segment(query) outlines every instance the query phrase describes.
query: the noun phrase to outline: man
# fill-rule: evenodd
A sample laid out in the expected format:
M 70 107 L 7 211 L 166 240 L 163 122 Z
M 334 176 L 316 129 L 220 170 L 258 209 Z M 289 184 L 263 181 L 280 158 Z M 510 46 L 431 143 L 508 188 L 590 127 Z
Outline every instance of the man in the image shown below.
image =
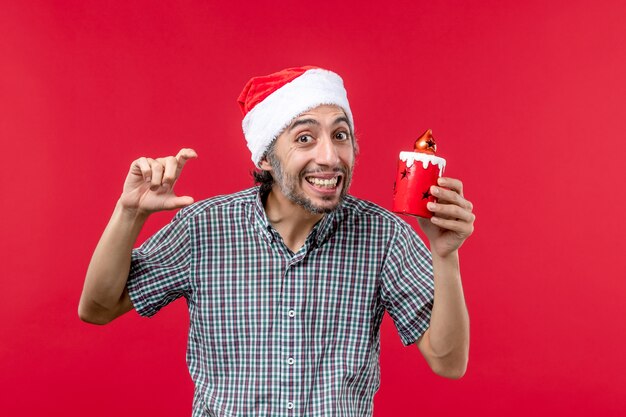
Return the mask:
M 135 308 L 140 315 L 150 316 L 177 297 L 186 297 L 190 315 L 188 364 L 195 387 L 193 416 L 371 416 L 373 397 L 379 385 L 379 327 L 385 310 L 389 312 L 405 345 L 416 344 L 434 372 L 445 377 L 460 378 L 466 370 L 469 345 L 469 320 L 464 301 L 459 268 L 458 249 L 473 230 L 472 204 L 463 197 L 461 181 L 443 177 L 431 191 L 439 200 L 428 207 L 435 213 L 431 220 L 420 219 L 420 226 L 428 237 L 432 255 L 409 225 L 380 207 L 347 195 L 356 154 L 353 118 L 341 78 L 333 72 L 313 67 L 300 67 L 253 79 L 247 84 L 239 99 L 244 115 L 243 128 L 261 186 L 192 204 L 193 198 L 176 196 L 172 190 L 186 162 L 198 155 L 191 149 L 182 149 L 175 157 L 138 159 L 132 163 L 121 197 L 90 262 L 79 307 L 80 318 L 101 325 Z M 147 217 L 155 211 L 182 208 L 171 223 L 134 251 L 133 245 Z

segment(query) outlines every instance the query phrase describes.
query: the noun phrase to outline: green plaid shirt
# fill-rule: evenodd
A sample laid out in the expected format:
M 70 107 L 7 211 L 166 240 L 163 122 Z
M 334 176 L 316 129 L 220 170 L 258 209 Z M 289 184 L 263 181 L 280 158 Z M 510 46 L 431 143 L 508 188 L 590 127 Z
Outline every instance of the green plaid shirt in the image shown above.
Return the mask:
M 389 312 L 405 345 L 413 343 L 428 328 L 434 293 L 430 253 L 412 228 L 398 217 L 371 203 L 348 196 L 339 208 L 318 222 L 299 251 L 293 254 L 267 220 L 259 192 L 257 187 L 234 194 L 207 199 L 181 210 L 170 223 L 133 252 L 128 288 L 135 308 L 140 315 L 151 316 L 162 307 L 181 296 L 186 298 L 190 316 L 187 362 L 195 387 L 193 416 L 369 416 L 373 410 L 373 397 L 379 386 L 379 328 L 385 311 Z

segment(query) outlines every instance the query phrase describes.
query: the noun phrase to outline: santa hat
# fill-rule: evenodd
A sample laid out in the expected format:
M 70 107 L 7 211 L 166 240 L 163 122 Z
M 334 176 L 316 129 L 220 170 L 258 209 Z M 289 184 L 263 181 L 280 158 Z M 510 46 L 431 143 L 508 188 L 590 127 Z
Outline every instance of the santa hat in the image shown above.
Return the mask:
M 354 126 L 352 114 L 348 103 L 347 94 L 340 76 L 333 72 L 313 66 L 305 66 L 294 68 L 290 68 L 265 76 L 254 77 L 247 83 L 238 99 L 239 104 L 244 115 L 242 126 L 248 147 L 252 154 L 252 161 L 258 166 L 267 148 L 297 116 L 320 105 L 337 105 L 344 110 L 353 130 Z

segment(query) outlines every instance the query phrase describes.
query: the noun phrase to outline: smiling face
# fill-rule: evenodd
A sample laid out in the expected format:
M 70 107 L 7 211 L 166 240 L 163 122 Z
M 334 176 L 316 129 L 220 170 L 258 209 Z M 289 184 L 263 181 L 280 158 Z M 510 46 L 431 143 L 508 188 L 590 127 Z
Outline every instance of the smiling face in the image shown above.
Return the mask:
M 342 109 L 336 106 L 323 105 L 299 115 L 277 139 L 272 151 L 260 164 L 262 169 L 270 171 L 274 178 L 273 192 L 313 214 L 329 213 L 338 207 L 347 193 L 351 179 L 355 156 L 355 146 L 348 119 Z

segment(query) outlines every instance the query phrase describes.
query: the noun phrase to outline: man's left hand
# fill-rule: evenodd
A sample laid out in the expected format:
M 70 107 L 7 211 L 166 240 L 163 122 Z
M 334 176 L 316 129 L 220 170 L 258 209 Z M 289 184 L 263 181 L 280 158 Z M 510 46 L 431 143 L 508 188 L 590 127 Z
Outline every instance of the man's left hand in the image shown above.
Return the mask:
M 438 180 L 438 186 L 431 186 L 430 193 L 437 198 L 437 203 L 429 202 L 427 207 L 434 214 L 431 219 L 418 218 L 420 226 L 430 241 L 431 253 L 444 257 L 458 250 L 465 240 L 473 233 L 475 216 L 472 212 L 473 208 L 472 203 L 463 197 L 463 185 L 460 180 L 441 176 Z

